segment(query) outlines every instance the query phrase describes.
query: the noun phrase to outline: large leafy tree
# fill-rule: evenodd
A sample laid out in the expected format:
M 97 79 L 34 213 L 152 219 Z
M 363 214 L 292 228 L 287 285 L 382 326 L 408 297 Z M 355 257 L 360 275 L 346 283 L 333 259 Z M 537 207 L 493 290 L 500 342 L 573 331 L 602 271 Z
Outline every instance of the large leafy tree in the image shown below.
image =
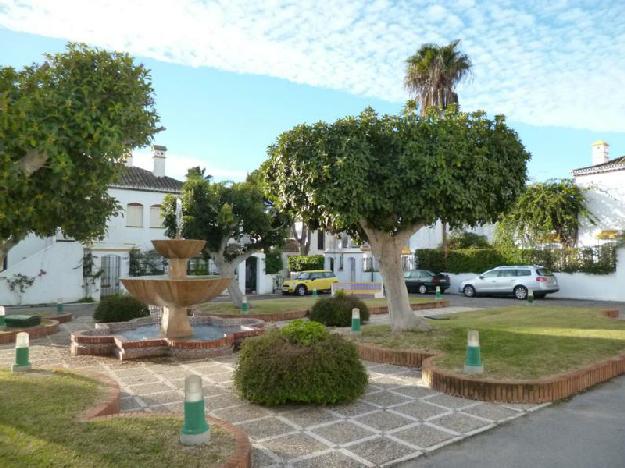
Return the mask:
M 401 251 L 414 231 L 443 216 L 452 226 L 473 225 L 495 221 L 500 213 L 510 206 L 524 187 L 526 176 L 526 162 L 530 157 L 513 130 L 507 127 L 502 116 L 490 121 L 483 113 L 464 114 L 451 111 L 442 115 L 432 112 L 422 118 L 416 115 L 400 116 L 379 116 L 370 108 L 358 116 L 340 119 L 331 124 L 320 122 L 314 125 L 300 125 L 280 135 L 268 151 L 269 160 L 262 166 L 267 187 L 278 201 L 281 209 L 291 210 L 312 227 L 323 225 L 335 233 L 345 231 L 368 242 L 380 264 L 380 270 L 384 280 L 393 330 L 409 329 L 417 325 L 427 328 L 425 321 L 417 319 L 411 311 L 401 265 Z
M 574 247 L 577 241 L 580 224 L 583 220 L 587 220 L 594 225 L 595 218 L 588 208 L 586 202 L 585 192 L 570 179 L 562 179 L 533 184 L 520 196 L 507 214 L 502 217 L 497 229 L 497 239 L 500 244 L 517 243 L 533 246 L 544 243 L 558 242 L 567 247 Z
M 468 56 L 459 50 L 460 40 L 455 40 L 444 46 L 430 43 L 423 44 L 407 61 L 406 71 L 404 80 L 405 86 L 414 96 L 415 100 L 410 100 L 407 105 L 408 110 L 418 107 L 422 116 L 431 108 L 436 108 L 442 111 L 450 106 L 458 104 L 458 96 L 456 92 L 456 87 L 470 72 L 472 64 Z M 442 218 L 442 247 L 446 257 L 448 250 L 447 221 Z
M 124 53 L 113 53 L 71 43 L 63 54 L 47 55 L 44 63 L 31 65 L 20 70 L 0 67 L 0 268 L 9 249 L 30 232 L 43 237 L 51 235 L 59 228 L 68 236 L 84 242 L 104 235 L 107 219 L 116 211 L 117 203 L 107 192 L 107 188 L 116 178 L 126 155 L 132 148 L 147 145 L 157 130 L 158 117 L 154 108 L 153 93 L 148 70 Z
M 291 220 L 278 211 L 271 202 L 266 199 L 254 173 L 249 176 L 247 181 L 239 183 L 214 183 L 195 167 L 187 174 L 187 179 L 182 188 L 183 229 L 182 234 L 184 238 L 206 240 L 205 253 L 213 259 L 221 275 L 234 277 L 237 266 L 256 252 L 276 246 L 282 246 Z M 166 234 L 170 237 L 175 237 L 177 227 L 175 214 L 176 196 L 168 195 L 163 204 L 164 224 L 167 229 Z M 242 292 L 234 279 L 227 288 L 233 303 L 240 308 L 242 301 Z

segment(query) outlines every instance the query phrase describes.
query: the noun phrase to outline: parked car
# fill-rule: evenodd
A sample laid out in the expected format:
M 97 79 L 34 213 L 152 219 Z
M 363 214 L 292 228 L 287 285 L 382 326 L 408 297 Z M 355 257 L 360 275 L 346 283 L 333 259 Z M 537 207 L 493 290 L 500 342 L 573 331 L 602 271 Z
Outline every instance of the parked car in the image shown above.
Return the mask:
M 436 291 L 436 286 L 440 286 L 441 294 L 450 287 L 450 280 L 449 276 L 442 274 L 436 274 L 428 270 L 412 270 L 404 272 L 404 278 L 406 286 L 409 292 L 424 294 Z
M 534 265 L 530 266 L 500 266 L 486 272 L 472 279 L 461 283 L 458 291 L 469 297 L 474 297 L 478 295 L 512 295 L 520 300 L 526 300 L 531 289 L 535 298 L 544 298 L 547 294 L 559 291 L 558 283 L 554 273 L 541 266 Z
M 282 292 L 284 295 L 291 294 L 302 296 L 313 292 L 313 290 L 317 290 L 317 292 L 330 292 L 331 290 L 332 284 L 339 281 L 333 272 L 328 270 L 311 270 L 309 271 L 302 271 L 293 279 L 284 281 L 282 288 Z

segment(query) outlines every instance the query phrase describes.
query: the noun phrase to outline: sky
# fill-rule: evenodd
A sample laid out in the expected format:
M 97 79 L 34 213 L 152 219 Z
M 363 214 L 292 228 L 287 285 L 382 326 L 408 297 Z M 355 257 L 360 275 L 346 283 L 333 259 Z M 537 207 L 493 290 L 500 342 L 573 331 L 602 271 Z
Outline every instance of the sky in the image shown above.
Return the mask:
M 591 143 L 599 138 L 609 142 L 611 157 L 625 155 L 625 3 L 621 0 L 541 1 L 457 0 L 442 3 L 429 0 L 387 1 L 267 1 L 133 0 L 0 0 L 0 66 L 20 67 L 43 60 L 43 53 L 63 51 L 67 41 L 78 41 L 113 50 L 125 50 L 150 69 L 159 114 L 166 130 L 156 136 L 155 143 L 168 147 L 167 174 L 182 179 L 188 167 L 200 165 L 218 179 L 239 180 L 265 160 L 267 148 L 280 133 L 298 124 L 357 114 L 369 105 L 381 113 L 398 113 L 409 96 L 403 86 L 406 59 L 425 42 L 445 43 L 461 38 L 461 48 L 473 60 L 472 75 L 457 88 L 463 111 L 483 109 L 490 115 L 504 114 L 533 157 L 528 166 L 530 181 L 569 176 L 572 169 L 591 164 Z M 151 169 L 150 148 L 135 151 L 135 164 Z

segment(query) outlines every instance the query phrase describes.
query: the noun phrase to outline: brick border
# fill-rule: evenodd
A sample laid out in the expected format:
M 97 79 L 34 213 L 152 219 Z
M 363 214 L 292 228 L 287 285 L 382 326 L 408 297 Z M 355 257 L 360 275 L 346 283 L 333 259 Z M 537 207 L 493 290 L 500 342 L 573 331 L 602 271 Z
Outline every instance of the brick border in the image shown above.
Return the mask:
M 216 316 L 227 318 L 253 318 L 271 322 L 292 320 L 304 318 L 309 315 L 310 309 L 306 309 L 304 310 L 295 310 L 283 312 L 267 314 L 212 314 Z M 440 300 L 438 301 L 431 301 L 420 303 L 411 304 L 412 310 L 434 309 L 436 308 L 449 307 L 449 300 Z M 373 315 L 385 314 L 388 313 L 388 306 L 369 307 L 369 313 Z M 202 312 L 201 316 L 210 315 L 206 312 Z
M 5 331 L 0 333 L 0 344 L 10 344 L 15 342 L 17 333 L 24 331 L 28 333 L 30 339 L 34 339 L 50 335 L 59 332 L 59 321 L 55 319 L 50 319 L 46 317 L 42 317 L 42 322 L 45 321 L 49 323 L 43 323 L 34 327 L 20 328 L 10 329 L 10 331 Z
M 454 396 L 476 400 L 534 404 L 554 401 L 566 398 L 625 373 L 625 352 L 575 370 L 532 380 L 519 380 L 487 379 L 440 369 L 435 366 L 435 359 L 443 354 L 435 354 L 414 350 L 397 350 L 366 343 L 356 343 L 360 359 L 376 362 L 408 367 L 421 367 L 423 379 L 430 388 Z M 615 309 L 600 310 L 599 315 L 614 319 L 619 319 L 619 311 Z
M 83 371 L 78 372 L 74 371 L 56 370 L 54 372 L 60 374 L 72 374 L 87 377 L 97 381 L 105 390 L 105 395 L 96 405 L 84 411 L 79 416 L 80 421 L 89 421 L 94 419 L 127 417 L 158 418 L 164 415 L 153 413 L 130 412 L 120 413 L 120 389 L 118 383 L 106 376 L 102 374 Z M 225 468 L 251 468 L 252 447 L 249 438 L 245 432 L 226 421 L 207 415 L 206 417 L 210 424 L 219 427 L 226 432 L 230 433 L 234 440 L 235 444 L 234 452 L 221 466 Z

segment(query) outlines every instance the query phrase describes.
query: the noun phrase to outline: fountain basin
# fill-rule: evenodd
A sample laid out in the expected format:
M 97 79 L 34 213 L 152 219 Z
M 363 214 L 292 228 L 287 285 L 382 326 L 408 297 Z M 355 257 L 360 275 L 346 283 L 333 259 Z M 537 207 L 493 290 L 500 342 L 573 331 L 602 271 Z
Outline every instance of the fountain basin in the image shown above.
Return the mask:
M 120 279 L 130 294 L 146 304 L 162 306 L 173 305 L 185 307 L 209 301 L 219 295 L 228 286 L 233 278 L 227 277 L 189 277 L 182 279 L 172 279 L 167 276 L 154 276 L 150 277 L 137 277 Z
M 183 338 L 168 338 L 160 336 L 160 319 L 156 317 L 144 317 L 126 322 L 96 324 L 95 329 L 74 332 L 71 336 L 71 351 L 73 355 L 113 355 L 122 360 L 171 355 L 180 358 L 202 358 L 232 353 L 234 347 L 239 345 L 243 339 L 264 333 L 265 324 L 262 320 L 242 318 L 232 319 L 224 319 L 212 316 L 206 317 L 193 316 L 190 320 L 194 335 Z
M 166 239 L 164 240 L 152 240 L 152 244 L 159 254 L 168 259 L 188 259 L 196 256 L 200 254 L 206 243 L 204 240 L 186 239 Z

